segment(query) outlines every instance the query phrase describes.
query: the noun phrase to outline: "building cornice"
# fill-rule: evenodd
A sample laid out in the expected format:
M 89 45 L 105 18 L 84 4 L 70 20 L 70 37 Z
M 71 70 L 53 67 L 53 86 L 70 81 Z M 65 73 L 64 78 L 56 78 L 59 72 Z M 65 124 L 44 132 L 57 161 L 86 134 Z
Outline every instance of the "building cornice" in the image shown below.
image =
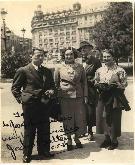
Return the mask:
M 51 27 L 60 26 L 67 25 L 78 24 L 78 21 L 75 22 L 71 22 L 59 24 L 49 25 L 37 27 L 33 27 L 31 31 L 32 32 L 36 30 L 41 29 L 39 30 Z
M 35 10 L 35 16 L 32 18 L 31 25 L 32 28 L 36 28 L 32 26 L 35 24 L 43 23 L 47 22 L 48 23 L 50 21 L 60 20 L 67 19 L 75 17 L 77 18 L 82 16 L 89 15 L 94 15 L 99 14 L 104 12 L 107 7 L 107 6 L 99 8 L 92 9 L 86 10 L 81 10 L 81 7 L 79 7 L 76 11 L 75 8 L 73 9 L 66 10 L 49 13 L 45 13 L 45 15 L 41 10 L 41 5 L 36 12 Z M 76 4 L 73 4 L 73 6 L 76 5 L 82 5 L 78 3 L 74 3 Z M 55 24 L 54 22 L 54 25 L 50 25 L 48 26 L 53 26 L 57 25 L 57 23 Z M 48 27 L 47 25 L 46 27 Z

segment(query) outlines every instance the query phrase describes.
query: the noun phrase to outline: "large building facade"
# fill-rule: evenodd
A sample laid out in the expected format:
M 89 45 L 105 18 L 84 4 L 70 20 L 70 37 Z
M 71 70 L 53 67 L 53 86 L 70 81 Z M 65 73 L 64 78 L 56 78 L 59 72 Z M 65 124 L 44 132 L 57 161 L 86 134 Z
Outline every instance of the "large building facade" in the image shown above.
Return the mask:
M 79 43 L 84 40 L 87 41 L 94 43 L 94 42 L 91 35 L 93 31 L 93 26 L 102 19 L 102 17 L 107 6 L 107 5 L 102 6 L 98 8 L 86 10 L 83 10 L 80 3 L 76 3 L 74 4 L 73 5 L 73 9 L 66 10 L 49 13 L 44 13 L 41 9 L 41 5 L 38 6 L 36 11 L 34 13 L 34 18 L 33 16 L 31 23 L 32 31 L 32 46 L 34 47 L 38 47 L 50 52 L 54 53 L 67 47 L 70 46 L 77 48 L 79 47 Z

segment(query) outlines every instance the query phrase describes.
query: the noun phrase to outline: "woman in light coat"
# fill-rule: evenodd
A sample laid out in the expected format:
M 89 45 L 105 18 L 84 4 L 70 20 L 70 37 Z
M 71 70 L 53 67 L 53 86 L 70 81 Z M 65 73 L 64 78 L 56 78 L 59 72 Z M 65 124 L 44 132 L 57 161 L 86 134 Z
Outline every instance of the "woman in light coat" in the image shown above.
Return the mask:
M 87 129 L 86 125 L 86 121 L 85 110 L 84 101 L 86 104 L 87 100 L 88 93 L 87 86 L 87 80 L 86 78 L 84 69 L 82 65 L 75 62 L 75 57 L 77 54 L 77 50 L 73 48 L 68 48 L 70 49 L 67 49 L 64 55 L 64 64 L 62 64 L 61 68 L 57 69 L 55 73 L 55 79 L 56 83 L 59 88 L 59 94 L 62 112 L 63 119 L 63 123 L 65 134 L 66 134 L 68 139 L 67 144 L 67 149 L 68 151 L 73 149 L 72 140 L 71 134 L 72 135 L 74 135 L 74 139 L 77 148 L 83 148 L 82 144 L 79 139 L 80 136 L 86 133 L 86 129 Z

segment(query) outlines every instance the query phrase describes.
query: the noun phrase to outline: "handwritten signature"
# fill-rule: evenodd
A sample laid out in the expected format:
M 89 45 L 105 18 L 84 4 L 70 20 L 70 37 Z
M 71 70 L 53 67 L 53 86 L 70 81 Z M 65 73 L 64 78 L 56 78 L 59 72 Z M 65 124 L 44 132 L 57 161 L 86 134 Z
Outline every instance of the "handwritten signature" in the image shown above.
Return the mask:
M 17 131 L 20 128 L 24 127 L 24 122 L 20 123 L 14 123 L 14 121 L 13 120 L 9 120 L 9 122 L 5 123 L 7 122 L 3 121 L 3 127 L 8 127 L 13 129 L 12 133 L 9 135 L 5 137 L 2 137 L 2 141 L 7 144 L 6 145 L 7 149 L 9 150 L 11 155 L 14 161 L 15 160 L 17 159 L 16 154 L 16 152 L 24 149 L 23 142 L 23 140 L 21 140 L 25 137 L 24 136 L 22 132 L 21 131 L 19 135 Z M 53 150 L 60 147 L 65 147 L 67 139 L 67 136 L 66 138 L 64 130 L 62 126 L 60 126 L 60 129 L 53 131 L 50 132 L 51 138 L 50 142 L 54 145 L 51 146 L 51 150 Z M 71 133 L 77 130 L 79 128 L 72 129 L 74 128 L 64 128 L 70 133 Z M 8 143 L 14 140 L 19 140 L 19 143 L 17 142 L 18 145 L 17 146 L 9 144 L 11 143 Z M 21 116 L 18 112 L 13 114 L 16 117 L 21 117 L 22 115 L 21 113 Z M 57 122 L 54 120 L 50 121 L 53 122 Z M 60 135 L 58 135 L 58 133 L 63 133 Z M 72 118 L 68 118 L 69 121 Z M 56 143 L 58 142 L 58 144 L 54 144 Z

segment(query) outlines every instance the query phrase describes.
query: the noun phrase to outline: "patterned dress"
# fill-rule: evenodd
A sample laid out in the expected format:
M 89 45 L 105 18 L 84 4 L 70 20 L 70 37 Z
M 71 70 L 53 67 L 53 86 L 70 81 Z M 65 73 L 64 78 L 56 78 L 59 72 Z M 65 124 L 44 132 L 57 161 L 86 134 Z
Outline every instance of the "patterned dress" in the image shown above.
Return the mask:
M 58 69 L 55 73 L 55 80 L 58 85 L 59 83 L 59 96 L 61 99 L 61 106 L 63 118 L 64 119 L 63 122 L 65 133 L 71 135 L 76 133 L 79 136 L 85 133 L 86 133 L 86 120 L 84 103 L 84 99 L 85 95 L 86 97 L 88 96 L 87 83 L 87 82 L 84 69 L 82 65 L 77 63 L 75 63 L 70 65 L 64 64 L 62 65 L 60 69 Z

